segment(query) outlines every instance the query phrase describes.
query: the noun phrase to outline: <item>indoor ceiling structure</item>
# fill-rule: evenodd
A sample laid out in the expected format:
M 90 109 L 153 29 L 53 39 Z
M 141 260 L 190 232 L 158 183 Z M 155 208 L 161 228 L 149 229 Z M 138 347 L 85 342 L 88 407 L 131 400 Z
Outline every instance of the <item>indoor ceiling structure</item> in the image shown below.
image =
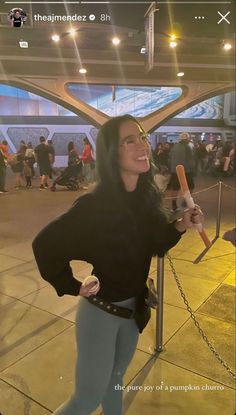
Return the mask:
M 151 2 L 120 4 L 69 4 L 65 5 L 57 4 L 36 4 L 32 1 L 32 5 L 24 4 L 29 18 L 23 28 L 11 28 L 7 19 L 7 12 L 10 6 L 3 3 L 0 10 L 1 15 L 0 38 L 1 71 L 7 74 L 61 76 L 80 76 L 78 71 L 81 66 L 86 66 L 88 77 L 100 77 L 131 78 L 135 79 L 144 78 L 156 80 L 176 80 L 176 74 L 181 70 L 185 72 L 185 80 L 200 81 L 221 81 L 233 79 L 232 72 L 234 68 L 235 44 L 235 25 L 233 9 L 229 14 L 230 25 L 224 20 L 218 24 L 221 16 L 217 13 L 220 9 L 222 15 L 233 8 L 233 4 L 184 4 L 165 4 L 157 2 L 158 10 L 155 14 L 155 63 L 154 68 L 146 74 L 145 67 L 145 54 L 140 53 L 141 49 L 145 44 L 144 15 Z M 56 16 L 76 16 L 86 17 L 86 21 L 76 22 L 67 22 L 35 21 L 44 15 L 52 19 Z M 177 48 L 169 47 L 170 36 L 173 32 L 176 36 Z M 225 41 L 231 41 L 233 48 L 226 52 L 222 47 Z M 119 47 L 114 47 L 111 40 L 114 35 L 121 39 Z M 19 40 L 26 40 L 29 46 L 26 50 L 19 47 Z M 62 37 L 58 43 L 52 41 L 51 36 L 55 33 Z M 104 22 L 100 21 L 101 15 L 109 16 L 110 21 Z M 74 37 L 70 36 L 69 31 L 73 27 L 76 31 Z M 94 22 L 89 21 L 92 12 L 96 18 Z M 204 19 L 195 19 L 195 17 L 204 17 Z
M 184 92 L 183 96 L 187 96 L 189 88 L 193 86 L 190 99 L 182 103 L 182 107 L 188 106 L 190 102 L 232 90 L 235 77 L 235 3 L 198 2 L 156 2 L 154 64 L 153 69 L 147 72 L 145 63 L 146 55 L 140 52 L 145 45 L 145 13 L 152 2 L 107 2 L 103 4 L 92 2 L 83 2 L 56 4 L 39 3 L 33 1 L 29 4 L 21 3 L 28 17 L 26 22 L 22 28 L 11 28 L 7 17 L 10 5 L 1 0 L 0 13 L 0 81 L 21 87 L 25 84 L 31 92 L 39 93 L 41 88 L 43 97 L 53 97 L 61 104 L 68 103 L 67 108 L 73 110 L 76 105 L 65 90 L 68 82 L 127 85 L 181 86 Z M 59 17 L 70 16 L 77 20 L 57 21 Z M 111 39 L 115 36 L 120 39 L 120 45 L 114 46 Z M 176 47 L 170 48 L 171 35 L 175 35 Z M 19 41 L 28 42 L 28 48 L 20 48 Z M 231 49 L 226 51 L 223 47 L 225 43 L 231 43 Z M 54 42 L 51 37 L 56 34 L 60 37 L 58 42 Z M 177 105 L 171 113 L 178 113 L 181 107 Z M 86 75 L 79 73 L 80 68 L 86 68 Z M 101 124 L 105 119 L 97 117 L 97 123 Z M 180 72 L 185 73 L 181 79 L 176 74 Z M 88 110 L 85 105 L 81 112 Z M 73 28 L 73 37 L 69 32 Z

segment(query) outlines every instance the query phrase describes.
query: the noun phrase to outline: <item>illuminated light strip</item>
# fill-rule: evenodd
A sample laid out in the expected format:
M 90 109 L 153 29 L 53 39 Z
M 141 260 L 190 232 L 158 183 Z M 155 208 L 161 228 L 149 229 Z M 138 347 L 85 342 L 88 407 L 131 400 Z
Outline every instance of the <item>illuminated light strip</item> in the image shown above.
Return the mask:
M 119 2 L 118 0 L 117 2 L 111 1 L 113 2 L 107 1 L 82 1 L 79 3 L 84 4 L 111 4 L 109 5 L 116 4 L 150 4 L 153 2 L 136 1 L 123 1 Z
M 79 3 L 84 4 L 111 4 L 109 5 L 116 4 L 151 4 L 154 2 L 149 2 L 129 1 L 111 1 L 113 2 L 107 1 L 82 1 Z M 230 4 L 233 2 L 231 1 L 214 1 L 216 2 L 208 1 L 191 1 L 187 2 L 183 1 L 168 1 L 168 4 L 214 4 Z M 167 4 L 167 2 L 165 1 L 158 1 L 158 5 L 161 4 Z
M 42 1 L 5 1 L 4 4 L 36 4 L 45 4 L 43 5 L 50 4 L 67 4 L 74 3 L 78 4 L 81 2 L 77 1 L 46 1 L 48 2 Z
M 152 2 L 126 1 L 116 1 L 118 2 L 111 1 L 113 2 L 107 1 L 48 1 L 45 3 L 45 1 L 5 1 L 4 4 L 32 4 L 32 5 L 37 4 L 90 4 L 111 4 L 109 5 L 116 4 L 152 4 Z M 191 2 L 177 1 L 169 1 L 168 4 L 221 4 L 232 4 L 232 1 L 214 1 L 216 2 L 208 1 L 195 1 Z M 166 1 L 159 1 L 158 4 L 167 4 Z

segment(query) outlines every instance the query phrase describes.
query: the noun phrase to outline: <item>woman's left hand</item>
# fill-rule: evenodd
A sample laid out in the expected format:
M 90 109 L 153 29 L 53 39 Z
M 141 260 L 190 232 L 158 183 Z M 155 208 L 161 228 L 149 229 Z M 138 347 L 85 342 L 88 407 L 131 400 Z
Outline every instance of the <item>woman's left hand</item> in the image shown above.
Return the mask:
M 197 205 L 196 204 L 194 208 L 188 208 L 183 211 L 183 217 L 177 220 L 175 224 L 176 229 L 180 232 L 184 232 L 188 229 L 195 227 L 199 224 L 203 224 L 203 214 L 199 206 Z

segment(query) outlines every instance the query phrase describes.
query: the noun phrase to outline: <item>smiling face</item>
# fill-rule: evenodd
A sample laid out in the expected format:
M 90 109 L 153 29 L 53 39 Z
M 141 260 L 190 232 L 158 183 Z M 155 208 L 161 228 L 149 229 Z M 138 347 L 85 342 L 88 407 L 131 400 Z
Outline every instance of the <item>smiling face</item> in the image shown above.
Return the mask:
M 123 122 L 120 126 L 119 131 L 119 162 L 120 174 L 125 186 L 126 190 L 131 191 L 135 190 L 137 183 L 139 175 L 146 172 L 150 169 L 150 163 L 149 159 L 150 155 L 150 145 L 147 139 L 146 135 L 142 129 L 134 120 L 128 120 Z

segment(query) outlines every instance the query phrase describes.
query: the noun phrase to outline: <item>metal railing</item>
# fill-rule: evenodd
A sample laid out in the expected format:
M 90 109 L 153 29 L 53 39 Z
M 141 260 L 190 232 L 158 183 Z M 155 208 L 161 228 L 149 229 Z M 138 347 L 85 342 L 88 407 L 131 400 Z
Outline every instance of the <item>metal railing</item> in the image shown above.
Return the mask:
M 156 312 L 155 350 L 156 353 L 160 353 L 163 349 L 163 318 L 164 312 L 163 314 L 164 300 L 164 258 L 157 257 L 157 284 L 158 306 Z M 206 253 L 213 245 L 220 236 L 220 228 L 221 222 L 222 206 L 223 186 L 224 186 L 232 190 L 236 191 L 236 188 L 225 184 L 220 180 L 217 185 L 211 186 L 211 188 L 218 186 L 217 208 L 216 223 L 216 229 L 215 236 L 212 241 L 212 244 L 210 248 L 206 248 L 193 262 L 195 264 L 199 263 Z M 209 188 L 195 193 L 200 193 L 204 191 L 209 190 Z

